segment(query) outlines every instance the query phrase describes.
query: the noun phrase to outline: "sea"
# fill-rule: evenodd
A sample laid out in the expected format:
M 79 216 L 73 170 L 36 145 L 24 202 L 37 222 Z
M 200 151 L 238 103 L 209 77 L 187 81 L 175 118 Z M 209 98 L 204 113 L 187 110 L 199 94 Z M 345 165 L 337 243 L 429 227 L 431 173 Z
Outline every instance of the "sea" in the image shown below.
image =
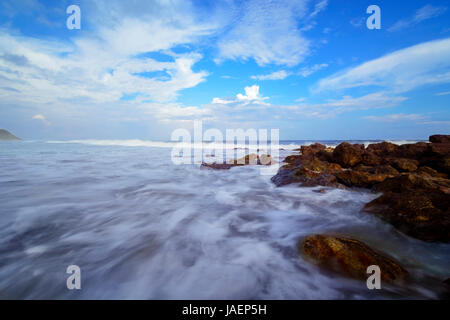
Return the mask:
M 188 164 L 176 164 L 173 160 L 174 143 L 137 140 L 73 140 L 69 141 L 36 141 L 0 142 L 0 299 L 291 299 L 441 299 L 443 294 L 442 281 L 450 276 L 450 244 L 425 243 L 404 235 L 387 223 L 362 211 L 363 205 L 379 196 L 367 190 L 344 190 L 303 187 L 294 185 L 277 188 L 271 181 L 271 175 L 261 174 L 260 166 L 246 166 L 223 170 L 201 169 L 199 161 Z M 412 277 L 400 287 L 382 283 L 382 290 L 369 290 L 365 281 L 350 279 L 320 268 L 304 259 L 297 249 L 297 242 L 311 234 L 328 234 L 352 237 L 386 253 L 407 269 Z M 278 163 L 301 146 L 314 141 L 280 141 Z M 80 289 L 68 289 L 68 267 L 76 265 L 80 271 Z M 336 146 L 341 141 L 321 141 L 328 146 Z M 255 146 L 237 147 L 250 154 Z M 411 143 L 416 141 L 392 141 L 398 144 Z M 375 141 L 349 141 L 368 144 Z

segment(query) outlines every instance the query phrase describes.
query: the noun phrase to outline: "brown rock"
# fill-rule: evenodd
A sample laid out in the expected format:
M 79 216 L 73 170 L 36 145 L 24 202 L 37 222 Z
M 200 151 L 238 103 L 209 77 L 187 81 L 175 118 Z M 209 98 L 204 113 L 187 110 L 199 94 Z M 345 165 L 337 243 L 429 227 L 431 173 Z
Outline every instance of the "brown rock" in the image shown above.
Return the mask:
M 385 157 L 393 153 L 398 149 L 398 145 L 388 142 L 380 142 L 382 143 L 371 144 L 368 146 L 366 150 L 380 157 Z
M 447 178 L 447 175 L 444 173 L 440 173 L 430 167 L 424 166 L 417 169 L 416 173 L 421 175 L 424 176 L 440 178 Z
M 235 166 L 231 164 L 219 163 L 211 163 L 213 164 L 206 163 L 202 163 L 200 167 L 202 169 L 206 169 L 206 168 L 210 169 L 219 170 L 228 170 Z
M 249 154 L 242 158 L 228 161 L 227 163 L 211 163 L 213 164 L 205 163 L 201 163 L 201 169 L 207 168 L 211 169 L 220 170 L 228 170 L 234 167 L 248 165 L 270 165 L 274 163 L 274 161 L 270 155 L 263 155 L 259 156 L 255 154 Z
M 326 150 L 326 146 L 323 145 L 319 143 L 317 143 L 307 146 L 301 146 L 300 150 L 303 156 L 312 156 L 319 152 L 319 151 L 323 151 Z
M 364 149 L 364 145 L 360 145 L 354 144 L 354 145 L 344 142 L 335 148 L 333 152 L 333 157 L 334 161 L 342 166 L 342 167 L 347 168 L 352 167 L 358 164 L 362 161 L 363 157 Z
M 418 191 L 410 191 L 399 193 L 387 192 L 380 197 L 367 204 L 364 208 L 364 211 L 375 215 L 390 223 L 399 230 L 410 236 L 424 241 L 435 242 L 450 242 L 450 198 L 449 193 L 439 192 L 433 192 L 425 193 Z
M 391 155 L 398 158 L 403 158 L 419 160 L 425 156 L 429 152 L 430 146 L 428 143 L 420 142 L 419 143 L 411 144 L 406 144 L 398 146 L 398 147 L 395 152 L 394 151 Z
M 412 172 L 417 170 L 419 163 L 417 160 L 401 158 L 390 158 L 385 161 L 389 164 L 400 171 L 405 172 Z
M 434 135 L 429 137 L 429 141 L 433 143 L 450 143 L 450 135 Z
M 305 256 L 321 266 L 330 269 L 334 271 L 357 279 L 366 280 L 368 276 L 367 272 L 367 268 L 372 265 L 376 265 L 380 267 L 382 280 L 391 283 L 404 279 L 408 274 L 406 270 L 393 260 L 374 250 L 360 241 L 348 238 L 319 235 L 312 235 L 299 242 L 298 245 L 299 250 Z
M 339 182 L 345 185 L 350 187 L 369 188 L 375 185 L 399 174 L 399 172 L 390 166 L 386 165 L 375 167 L 370 167 L 359 165 L 352 170 L 348 170 L 336 173 L 336 176 Z
M 361 164 L 368 166 L 377 166 L 381 164 L 382 162 L 382 158 L 367 150 L 363 152 Z

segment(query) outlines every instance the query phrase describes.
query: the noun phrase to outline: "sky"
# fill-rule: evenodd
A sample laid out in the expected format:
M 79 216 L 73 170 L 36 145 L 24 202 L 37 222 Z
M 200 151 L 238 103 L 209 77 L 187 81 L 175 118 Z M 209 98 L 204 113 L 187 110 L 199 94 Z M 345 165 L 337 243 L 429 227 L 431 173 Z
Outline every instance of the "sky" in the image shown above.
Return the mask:
M 0 5 L 0 126 L 25 139 L 136 139 L 169 141 L 173 130 L 180 128 L 192 129 L 194 120 L 203 120 L 203 128 L 234 129 L 279 129 L 281 140 L 427 139 L 432 134 L 450 134 L 450 1 L 426 0 L 355 0 L 242 1 L 224 0 L 205 1 L 69 0 L 58 1 L 30 0 L 1 0 Z M 366 11 L 371 4 L 380 7 L 381 29 L 368 29 L 366 22 L 372 14 Z M 80 7 L 80 29 L 69 29 L 66 23 L 72 12 L 65 12 L 71 4 Z

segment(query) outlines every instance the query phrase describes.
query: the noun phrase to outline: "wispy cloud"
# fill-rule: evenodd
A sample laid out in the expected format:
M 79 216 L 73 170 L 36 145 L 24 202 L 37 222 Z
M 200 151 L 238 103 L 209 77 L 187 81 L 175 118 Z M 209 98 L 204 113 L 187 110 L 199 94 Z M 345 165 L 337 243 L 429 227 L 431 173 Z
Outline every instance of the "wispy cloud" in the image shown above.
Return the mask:
M 404 114 L 401 113 L 397 114 L 392 114 L 381 116 L 368 116 L 364 117 L 365 119 L 374 121 L 383 122 L 396 122 L 409 121 L 413 121 L 424 120 L 425 118 L 423 115 L 419 114 Z
M 322 0 L 318 2 L 317 2 L 314 7 L 314 11 L 310 14 L 310 17 L 314 17 L 321 12 L 325 10 L 328 4 L 328 0 Z
M 299 75 L 303 77 L 307 77 L 311 75 L 320 70 L 328 67 L 328 64 L 317 64 L 310 67 L 305 67 L 301 69 L 298 73 Z
M 282 80 L 288 77 L 289 75 L 289 73 L 284 70 L 280 70 L 269 74 L 263 75 L 259 75 L 251 76 L 252 79 L 257 80 L 263 81 L 264 80 Z
M 388 29 L 390 32 L 402 30 L 415 25 L 423 21 L 442 15 L 447 9 L 446 7 L 440 6 L 439 7 L 428 4 L 421 8 L 416 11 L 414 16 L 409 18 L 397 21 L 393 26 Z
M 441 40 L 427 42 L 394 52 L 377 59 L 362 64 L 358 66 L 323 79 L 319 82 L 314 91 L 319 92 L 329 90 L 338 90 L 359 87 L 375 86 L 384 88 L 394 92 L 405 92 L 424 85 L 431 84 L 450 83 L 450 48 L 450 38 Z
M 216 61 L 220 62 L 226 59 L 239 60 L 255 60 L 257 64 L 263 66 L 269 64 L 292 66 L 298 65 L 310 52 L 311 42 L 301 33 L 314 23 L 310 20 L 326 8 L 327 1 L 319 1 L 314 7 L 313 11 L 308 13 L 308 0 L 289 1 L 276 0 L 272 1 L 264 1 L 252 0 L 244 2 L 243 8 L 235 9 L 236 15 L 233 22 L 234 26 L 222 36 L 218 43 L 219 54 Z M 298 27 L 299 21 L 303 21 L 308 25 L 303 29 Z

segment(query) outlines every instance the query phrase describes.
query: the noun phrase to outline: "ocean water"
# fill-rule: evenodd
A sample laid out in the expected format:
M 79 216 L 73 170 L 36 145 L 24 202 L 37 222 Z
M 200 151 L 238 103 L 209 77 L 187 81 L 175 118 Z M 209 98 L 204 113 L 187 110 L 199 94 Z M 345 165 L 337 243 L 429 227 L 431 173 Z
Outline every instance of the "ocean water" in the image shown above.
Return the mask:
M 440 282 L 450 276 L 450 245 L 425 243 L 405 236 L 380 220 L 361 211 L 364 204 L 378 196 L 364 190 L 354 191 L 328 189 L 326 193 L 318 193 L 318 188 L 304 188 L 292 185 L 277 189 L 270 181 L 271 176 L 261 175 L 257 166 L 236 167 L 228 171 L 201 170 L 199 164 L 176 165 L 171 162 L 171 143 L 143 141 L 32 141 L 0 143 L 0 299 L 418 299 L 436 299 L 441 297 L 442 289 Z M 402 287 L 391 287 L 382 283 L 382 290 L 369 291 L 364 281 L 353 280 L 319 269 L 304 260 L 297 252 L 296 245 L 300 238 L 317 233 L 328 233 L 355 237 L 380 250 L 387 252 L 410 271 L 411 280 Z M 81 290 L 68 290 L 66 286 L 66 267 L 77 264 L 81 269 Z M 280 143 L 282 158 L 307 141 L 288 141 Z M 328 141 L 328 145 L 336 145 L 338 141 Z

